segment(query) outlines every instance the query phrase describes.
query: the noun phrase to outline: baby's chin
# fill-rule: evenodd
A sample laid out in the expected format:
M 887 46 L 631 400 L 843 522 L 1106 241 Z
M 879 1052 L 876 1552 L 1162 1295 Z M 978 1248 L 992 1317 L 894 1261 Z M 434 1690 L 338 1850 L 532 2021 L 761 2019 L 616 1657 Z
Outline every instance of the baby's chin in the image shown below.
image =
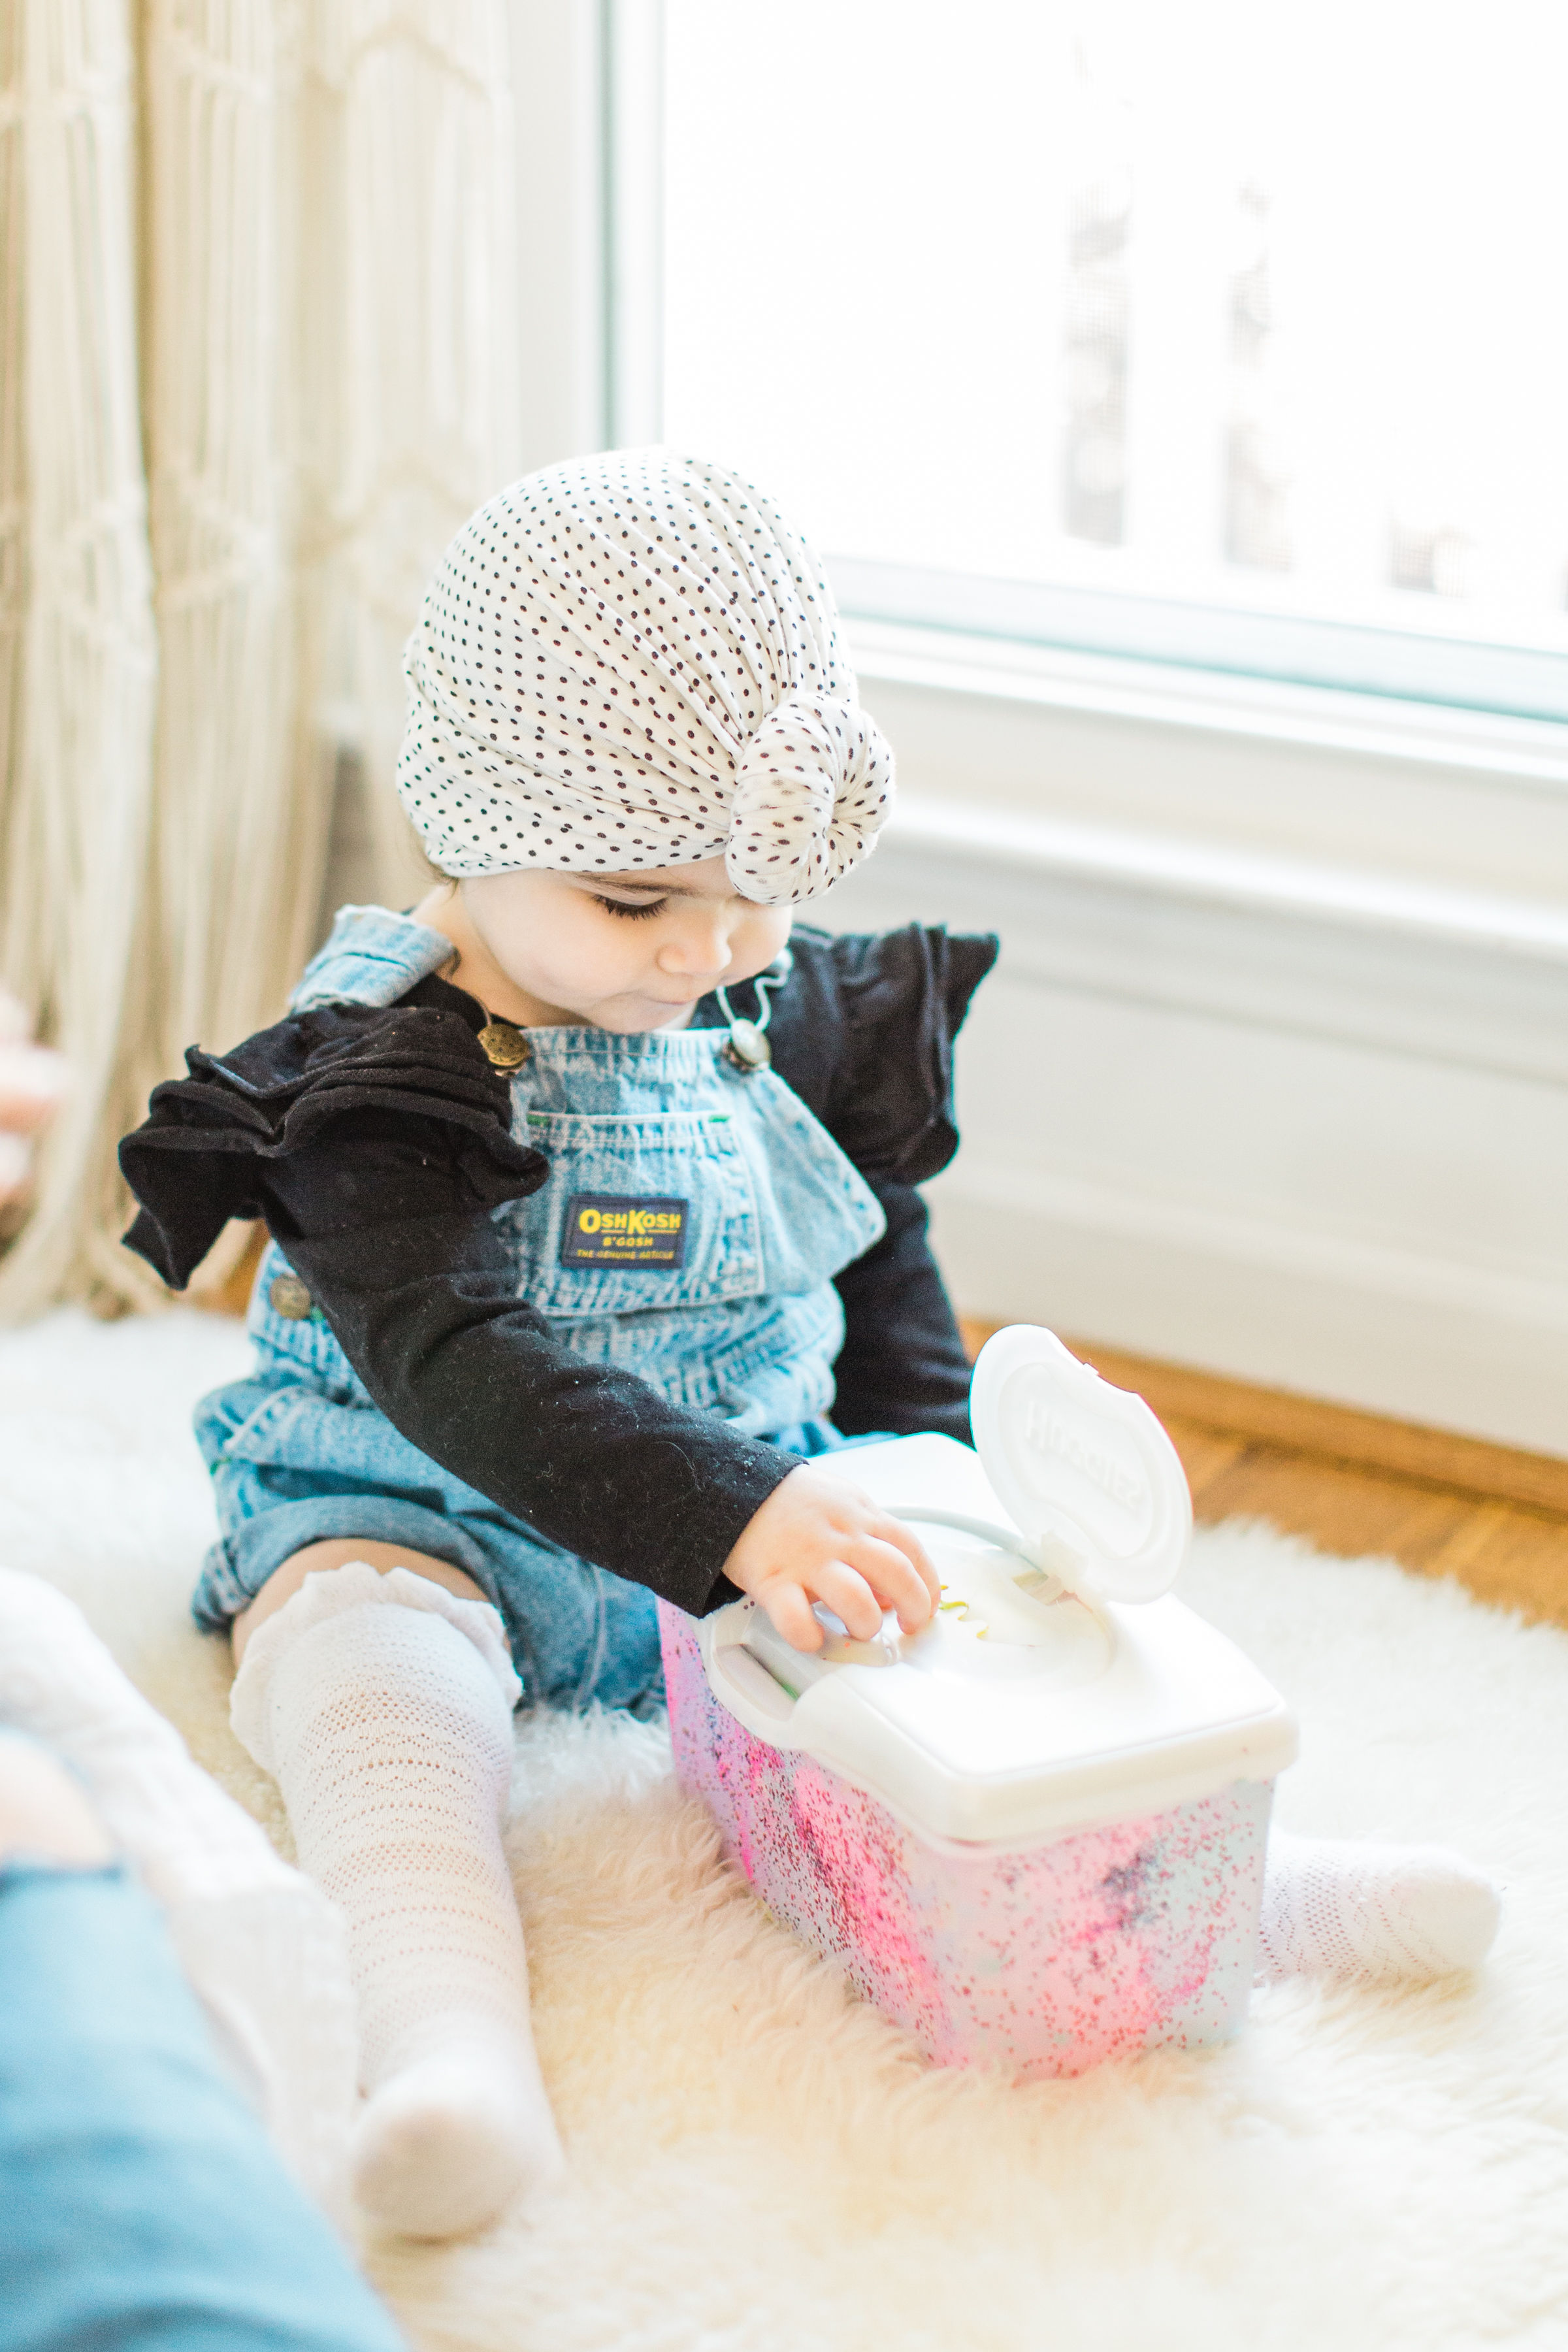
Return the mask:
M 593 1025 L 614 1034 L 635 1034 L 682 1028 L 689 1024 L 698 1000 L 694 998 L 669 1004 L 647 998 L 624 998 L 595 1005 L 581 1016 Z

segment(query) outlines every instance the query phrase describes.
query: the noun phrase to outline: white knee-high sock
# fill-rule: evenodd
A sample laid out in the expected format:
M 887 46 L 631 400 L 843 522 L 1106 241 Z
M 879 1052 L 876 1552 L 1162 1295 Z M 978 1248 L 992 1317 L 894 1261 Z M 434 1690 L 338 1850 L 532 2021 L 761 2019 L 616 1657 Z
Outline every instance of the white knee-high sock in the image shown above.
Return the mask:
M 264 2116 L 273 2139 L 310 2188 L 331 2207 L 340 2201 L 354 2097 L 354 2016 L 342 1920 L 315 1885 L 279 1858 L 260 1827 L 194 1762 L 174 1727 L 138 1694 L 73 1602 L 35 1576 L 0 1570 L 0 1717 L 45 1743 L 79 1775 L 112 1836 L 163 1910 L 183 1969 L 213 2023 L 219 2052 Z
M 1302 1974 L 1371 1984 L 1432 1979 L 1478 1967 L 1495 1939 L 1501 1907 L 1496 1888 L 1481 1871 L 1445 1849 L 1304 1838 L 1276 1831 L 1269 1837 L 1260 1928 L 1261 1965 L 1268 1977 Z
M 344 1911 L 359 2009 L 361 2081 L 370 2098 L 355 2134 L 352 2171 L 361 2203 L 383 2225 L 413 2236 L 452 2237 L 487 2223 L 519 2191 L 544 2183 L 562 2169 L 560 2145 L 533 2051 L 521 1927 L 500 1837 L 511 1760 L 511 1712 L 520 1691 L 496 1612 L 401 1568 L 384 1574 L 360 1561 L 308 1578 L 300 1592 L 253 1635 L 234 1689 L 234 1724 L 241 1739 L 280 1782 L 301 1864 Z

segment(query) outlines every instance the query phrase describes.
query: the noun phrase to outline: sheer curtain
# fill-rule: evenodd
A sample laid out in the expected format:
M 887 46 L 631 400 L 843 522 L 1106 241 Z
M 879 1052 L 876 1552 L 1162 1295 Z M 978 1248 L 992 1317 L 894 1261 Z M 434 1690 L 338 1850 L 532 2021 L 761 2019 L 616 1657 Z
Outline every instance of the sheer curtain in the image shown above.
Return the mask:
M 193 1040 L 221 1048 L 276 1014 L 320 919 L 335 777 L 350 750 L 365 774 L 376 884 L 394 895 L 409 876 L 388 775 L 401 721 L 400 648 L 434 558 L 470 508 L 517 469 L 516 230 L 507 0 L 300 0 L 237 10 L 223 0 L 16 0 L 0 14 L 0 714 L 5 980 L 72 1061 L 76 1091 L 42 1155 L 32 1217 L 0 1265 L 0 1310 L 14 1318 L 65 1297 L 106 1308 L 151 1301 L 158 1286 L 117 1244 L 129 1213 L 114 1171 L 114 1143 Z

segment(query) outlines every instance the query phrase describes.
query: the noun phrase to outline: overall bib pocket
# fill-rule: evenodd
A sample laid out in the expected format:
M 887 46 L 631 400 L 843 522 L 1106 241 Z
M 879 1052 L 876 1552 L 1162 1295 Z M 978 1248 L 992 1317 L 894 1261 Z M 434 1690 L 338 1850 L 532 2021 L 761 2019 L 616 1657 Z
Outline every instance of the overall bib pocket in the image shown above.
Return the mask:
M 527 1115 L 527 1138 L 551 1160 L 551 1176 L 541 1191 L 496 1213 L 518 1255 L 520 1295 L 545 1316 L 580 1318 L 708 1305 L 756 1294 L 762 1271 L 756 1189 L 731 1116 L 696 1112 L 646 1113 L 628 1117 L 531 1111 Z

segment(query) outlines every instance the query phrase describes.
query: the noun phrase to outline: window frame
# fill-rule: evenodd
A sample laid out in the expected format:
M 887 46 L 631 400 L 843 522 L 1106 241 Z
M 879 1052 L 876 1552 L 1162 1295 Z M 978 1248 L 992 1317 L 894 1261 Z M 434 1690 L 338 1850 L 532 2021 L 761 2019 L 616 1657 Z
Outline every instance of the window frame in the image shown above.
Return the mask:
M 1568 654 L 1457 634 L 1449 613 L 1436 608 L 1426 629 L 1402 629 L 1312 615 L 1053 583 L 997 580 L 828 553 L 826 558 L 842 612 L 854 619 L 945 631 L 970 641 L 992 640 L 1040 649 L 1099 655 L 1196 672 L 1212 680 L 1230 677 L 1522 719 L 1568 723 Z
M 858 619 L 945 629 L 964 636 L 1178 665 L 1209 672 L 1568 722 L 1568 651 L 1465 632 L 1441 599 L 1406 627 L 1281 610 L 1271 598 L 1256 604 L 1239 582 L 1235 604 L 1060 582 L 990 579 L 836 552 L 824 549 L 843 611 Z M 661 437 L 663 0 L 595 0 L 599 81 L 604 404 L 607 439 L 611 446 Z
M 1542 649 L 1455 636 L 1450 614 L 1436 608 L 1428 628 L 1403 630 L 1061 584 L 995 582 L 834 554 L 824 551 L 867 700 L 899 704 L 898 747 L 908 792 L 925 805 L 976 807 L 1010 824 L 1088 823 L 1101 834 L 1095 856 L 1146 875 L 1166 856 L 1173 872 L 1194 856 L 1274 861 L 1269 886 L 1331 901 L 1346 876 L 1408 910 L 1414 890 L 1439 931 L 1452 919 L 1506 936 L 1513 906 L 1519 951 L 1548 954 L 1542 911 L 1568 906 L 1568 658 Z M 631 446 L 661 438 L 663 0 L 577 0 L 594 10 L 598 103 L 602 421 L 606 446 Z M 1248 783 L 1219 806 L 1185 807 L 1178 782 L 1242 752 Z M 1475 857 L 1474 907 L 1456 906 L 1485 810 L 1491 845 Z M 952 729 L 931 717 L 944 706 L 963 705 L 964 761 L 952 756 Z M 1327 807 L 1328 819 L 1303 827 L 1300 811 Z

